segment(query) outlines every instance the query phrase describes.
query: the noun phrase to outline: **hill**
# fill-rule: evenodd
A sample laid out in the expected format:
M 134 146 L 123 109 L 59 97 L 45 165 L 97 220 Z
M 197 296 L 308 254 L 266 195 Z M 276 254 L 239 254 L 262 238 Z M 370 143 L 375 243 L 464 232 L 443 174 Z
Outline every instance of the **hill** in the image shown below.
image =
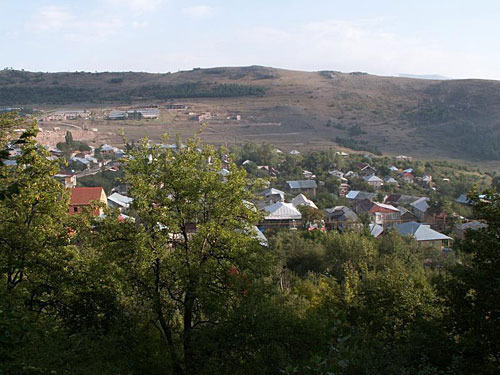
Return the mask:
M 290 146 L 311 148 L 339 144 L 349 148 L 394 154 L 402 153 L 425 158 L 452 158 L 479 161 L 495 161 L 500 159 L 500 82 L 483 80 L 427 80 L 398 77 L 380 77 L 359 72 L 345 73 L 335 71 L 305 72 L 253 66 L 225 68 L 196 69 L 174 73 L 156 74 L 135 72 L 73 73 L 40 73 L 10 70 L 0 71 L 0 106 L 32 105 L 39 106 L 81 105 L 94 106 L 140 103 L 163 103 L 173 99 L 184 98 L 194 103 L 225 108 L 229 111 L 241 113 L 249 122 L 244 126 L 235 126 L 224 130 L 220 141 L 231 139 L 235 141 L 265 141 Z M 270 126 L 252 126 L 263 122 Z

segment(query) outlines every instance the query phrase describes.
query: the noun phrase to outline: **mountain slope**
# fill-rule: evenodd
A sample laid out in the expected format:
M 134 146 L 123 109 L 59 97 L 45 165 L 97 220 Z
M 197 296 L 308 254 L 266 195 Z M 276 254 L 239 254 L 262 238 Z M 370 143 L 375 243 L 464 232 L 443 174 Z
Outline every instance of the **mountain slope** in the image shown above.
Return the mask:
M 199 69 L 184 72 L 161 74 L 127 72 L 117 73 L 38 73 L 8 70 L 0 71 L 0 106 L 65 104 L 96 105 L 115 103 L 164 102 L 173 98 L 197 98 L 192 100 L 226 107 L 255 122 L 276 123 L 274 127 L 241 126 L 227 131 L 231 136 L 273 142 L 273 136 L 292 144 L 340 143 L 349 147 L 420 156 L 447 157 L 474 160 L 500 160 L 500 82 L 481 80 L 425 80 L 395 77 L 382 77 L 358 73 L 342 73 L 334 71 L 302 72 L 253 66 L 246 67 Z

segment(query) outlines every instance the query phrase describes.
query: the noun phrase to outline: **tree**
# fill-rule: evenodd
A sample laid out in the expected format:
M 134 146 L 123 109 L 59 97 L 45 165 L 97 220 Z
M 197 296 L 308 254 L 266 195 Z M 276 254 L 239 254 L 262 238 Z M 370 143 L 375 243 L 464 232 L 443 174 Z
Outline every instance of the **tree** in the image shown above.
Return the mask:
M 126 182 L 131 185 L 129 192 L 134 199 L 132 207 L 136 222 L 119 223 L 110 212 L 107 220 L 98 222 L 95 241 L 99 242 L 106 261 L 117 265 L 117 277 L 134 296 L 136 304 L 144 309 L 145 313 L 161 333 L 170 357 L 175 374 L 193 374 L 203 367 L 203 345 L 198 333 L 205 328 L 219 325 L 246 296 L 252 293 L 252 286 L 257 274 L 268 268 L 261 262 L 266 258 L 261 247 L 252 235 L 253 226 L 259 218 L 259 212 L 248 202 L 253 197 L 247 189 L 246 172 L 232 163 L 224 166 L 230 171 L 226 177 L 219 174 L 223 166 L 222 155 L 209 146 L 201 146 L 198 139 L 190 139 L 182 146 L 179 141 L 176 151 L 150 145 L 144 140 L 135 149 L 131 149 L 124 168 Z
M 27 129 L 15 142 L 23 151 L 15 160 L 17 165 L 7 166 L 0 162 L 0 189 L 3 193 L 0 200 L 0 352 L 0 358 L 6 358 L 1 367 L 8 373 L 22 362 L 19 358 L 27 358 L 29 344 L 40 328 L 45 312 L 53 309 L 54 296 L 59 293 L 72 255 L 66 223 L 69 196 L 63 186 L 52 177 L 59 170 L 58 163 L 48 159 L 49 153 L 35 142 L 37 130 L 36 122 L 31 123 L 13 116 L 2 119 L 7 128 L 9 124 L 21 125 Z M 40 343 L 33 345 L 38 347 Z
M 74 145 L 74 142 L 73 137 L 71 131 L 67 131 L 65 135 L 65 142 L 67 146 L 71 149 L 73 149 Z
M 457 335 L 459 346 L 463 354 L 464 366 L 469 373 L 493 374 L 500 372 L 500 224 L 500 194 L 493 191 L 485 191 L 485 198 L 479 198 L 478 193 L 473 191 L 468 197 L 473 203 L 474 212 L 477 218 L 483 220 L 488 224 L 487 228 L 468 232 L 460 247 L 463 258 L 462 264 L 458 264 L 452 271 L 452 277 L 446 285 L 444 292 L 448 297 L 451 314 L 453 332 Z

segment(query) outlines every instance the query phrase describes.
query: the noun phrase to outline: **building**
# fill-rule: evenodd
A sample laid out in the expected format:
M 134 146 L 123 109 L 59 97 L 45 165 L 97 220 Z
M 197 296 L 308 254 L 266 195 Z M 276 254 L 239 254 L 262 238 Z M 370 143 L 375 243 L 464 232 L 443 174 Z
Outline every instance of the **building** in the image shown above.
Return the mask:
M 370 217 L 372 223 L 381 225 L 386 226 L 400 221 L 401 212 L 394 206 L 377 202 L 373 202 L 367 199 L 366 199 L 359 202 L 355 207 L 355 211 L 358 215 L 363 213 L 367 213 Z
M 367 176 L 363 177 L 363 180 L 369 184 L 369 185 L 375 187 L 373 188 L 379 189 L 381 188 L 383 184 L 383 180 L 378 177 L 374 175 L 369 175 L 371 176 Z
M 302 194 L 300 194 L 293 198 L 291 202 L 297 209 L 300 206 L 306 206 L 318 209 L 318 208 L 313 201 L 309 199 L 305 196 Z
M 388 176 L 384 178 L 384 184 L 389 185 L 399 186 L 399 184 L 397 180 L 392 177 Z
M 374 175 L 376 173 L 376 169 L 369 164 L 367 163 L 359 163 L 358 162 L 357 167 L 360 171 L 360 174 L 364 176 Z
M 123 120 L 127 118 L 128 116 L 127 112 L 126 111 L 116 110 L 112 110 L 108 115 L 107 119 L 108 118 L 110 120 Z
M 296 181 L 287 181 L 286 183 L 289 189 L 293 192 L 298 192 L 307 194 L 311 196 L 315 196 L 317 187 L 316 181 L 312 180 L 300 180 Z
M 374 199 L 377 195 L 375 193 L 360 191 L 354 190 L 350 190 L 345 197 L 350 200 L 353 201 L 359 201 L 367 199 L 370 200 Z
M 324 210 L 325 216 L 325 224 L 327 228 L 336 230 L 343 231 L 347 229 L 359 229 L 362 225 L 356 213 L 346 206 L 335 206 L 337 207 L 329 208 Z
M 338 192 L 338 196 L 342 198 L 346 197 L 347 194 L 350 188 L 350 185 L 346 183 L 342 183 L 339 185 Z
M 384 227 L 378 224 L 369 224 L 369 230 L 371 235 L 375 238 L 377 238 L 382 235 L 384 231 Z
M 257 196 L 259 196 L 263 197 L 263 201 L 266 202 L 267 205 L 279 202 L 284 202 L 285 200 L 285 193 L 282 191 L 278 189 L 272 188 L 270 188 L 265 190 L 258 193 L 257 192 Z
M 131 203 L 133 202 L 133 198 L 128 197 L 124 195 L 114 192 L 108 198 L 107 196 L 107 200 L 109 207 L 113 208 L 117 208 L 121 211 L 125 211 L 129 208 Z
M 166 104 L 164 108 L 168 110 L 184 110 L 188 109 L 188 106 L 183 104 Z
M 448 247 L 452 239 L 449 237 L 430 228 L 430 225 L 423 224 L 413 221 L 409 222 L 395 225 L 394 228 L 400 235 L 405 236 L 411 236 L 421 245 L 433 247 L 441 250 L 444 246 Z
M 401 178 L 404 182 L 409 183 L 414 183 L 414 175 L 410 172 L 404 172 L 401 176 Z
M 456 227 L 454 231 L 456 238 L 461 239 L 459 240 L 464 240 L 466 235 L 468 231 L 474 231 L 486 228 L 488 227 L 487 223 L 482 222 L 478 221 L 469 221 L 471 222 L 464 223 L 457 226 Z
M 76 175 L 71 174 L 59 173 L 55 175 L 54 174 L 54 178 L 60 182 L 67 188 L 72 188 L 76 187 L 77 182 L 77 178 Z
M 413 214 L 421 221 L 425 220 L 427 212 L 427 211 L 430 207 L 428 203 L 429 199 L 430 198 L 424 197 L 418 199 L 411 203 L 410 204 L 411 209 Z
M 396 157 L 396 160 L 401 161 L 412 161 L 412 157 L 406 156 L 404 155 L 400 155 Z
M 264 222 L 258 226 L 269 229 L 277 229 L 283 227 L 296 228 L 297 224 L 302 218 L 301 212 L 297 210 L 293 204 L 289 203 L 282 202 L 278 202 L 271 205 L 264 207 Z
M 86 209 L 90 208 L 93 202 L 97 202 L 102 203 L 107 206 L 107 200 L 106 195 L 102 187 L 76 187 L 71 190 L 71 195 L 68 213 L 71 215 L 76 214 L 80 214 Z M 98 216 L 103 213 L 101 208 L 92 211 L 93 216 Z

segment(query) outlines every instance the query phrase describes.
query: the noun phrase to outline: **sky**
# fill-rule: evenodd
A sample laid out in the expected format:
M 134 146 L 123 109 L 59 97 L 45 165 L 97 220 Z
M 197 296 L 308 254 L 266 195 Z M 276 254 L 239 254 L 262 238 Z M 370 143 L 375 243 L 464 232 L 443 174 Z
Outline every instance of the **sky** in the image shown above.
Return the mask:
M 200 67 L 259 65 L 298 70 L 315 71 L 319 70 L 360 71 L 381 75 L 418 74 L 434 74 L 455 78 L 500 79 L 500 0 L 342 0 L 266 0 L 200 0 L 196 1 L 152 0 L 0 0 L 0 68 L 9 67 L 34 71 L 127 71 L 172 72 Z

